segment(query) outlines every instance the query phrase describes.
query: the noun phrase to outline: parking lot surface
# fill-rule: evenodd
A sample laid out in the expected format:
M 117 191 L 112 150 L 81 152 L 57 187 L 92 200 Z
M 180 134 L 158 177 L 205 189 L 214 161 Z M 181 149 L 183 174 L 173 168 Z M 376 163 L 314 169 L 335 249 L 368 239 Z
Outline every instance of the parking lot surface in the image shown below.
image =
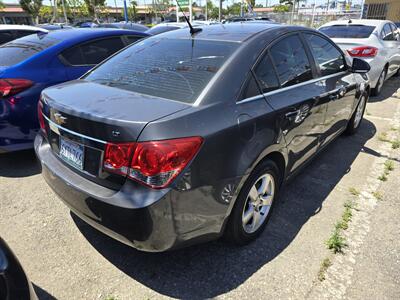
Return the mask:
M 350 137 L 340 137 L 334 142 L 283 189 L 268 227 L 259 239 L 246 247 L 235 247 L 219 241 L 170 252 L 156 254 L 139 252 L 107 237 L 75 217 L 43 181 L 33 150 L 0 156 L 0 233 L 19 258 L 41 299 L 145 299 L 174 298 L 199 299 L 215 297 L 249 299 L 268 297 L 275 299 L 400 299 L 400 260 L 399 219 L 400 149 L 392 149 L 391 143 L 384 141 L 382 135 L 392 140 L 400 137 L 400 80 L 396 78 L 387 82 L 380 97 L 371 98 L 367 106 L 365 118 L 358 133 Z M 347 244 L 342 254 L 332 254 L 325 243 L 343 212 L 343 204 L 350 199 L 356 203 L 352 219 L 345 233 Z M 394 168 L 385 182 L 378 179 L 388 158 L 394 162 Z M 328 257 L 332 263 L 322 281 L 318 280 L 322 260 Z M 382 195 L 380 200 L 370 195 L 377 191 Z

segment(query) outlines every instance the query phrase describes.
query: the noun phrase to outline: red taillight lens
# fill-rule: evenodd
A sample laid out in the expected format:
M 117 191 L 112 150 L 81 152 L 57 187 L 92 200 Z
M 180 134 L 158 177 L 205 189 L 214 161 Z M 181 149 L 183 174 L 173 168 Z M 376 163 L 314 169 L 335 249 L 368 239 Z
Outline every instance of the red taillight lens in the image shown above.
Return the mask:
M 33 85 L 33 82 L 29 80 L 25 79 L 0 79 L 0 97 L 6 97 L 14 95 L 19 93 L 27 89 Z
M 104 168 L 109 171 L 125 175 L 128 174 L 129 178 L 133 179 L 153 188 L 163 188 L 170 184 L 180 173 L 192 159 L 198 151 L 203 141 L 201 137 L 184 138 L 158 141 L 124 144 L 107 144 L 106 147 L 104 162 Z
M 38 118 L 41 130 L 46 133 L 46 129 L 45 122 L 43 115 L 43 105 L 42 101 L 39 100 L 37 107 L 38 113 Z
M 129 165 L 131 160 L 135 145 L 134 143 L 115 144 L 107 143 L 105 151 L 104 164 L 104 168 L 109 171 L 123 175 L 128 175 Z
M 374 57 L 376 56 L 378 52 L 378 48 L 370 46 L 360 46 L 362 47 L 357 47 L 349 49 L 347 51 L 351 57 Z

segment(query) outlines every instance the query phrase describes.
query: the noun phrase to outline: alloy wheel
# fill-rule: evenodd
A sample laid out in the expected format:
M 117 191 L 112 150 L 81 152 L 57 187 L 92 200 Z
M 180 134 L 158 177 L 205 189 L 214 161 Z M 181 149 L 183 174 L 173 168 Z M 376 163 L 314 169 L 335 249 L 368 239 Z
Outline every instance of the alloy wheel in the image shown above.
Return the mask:
M 356 113 L 354 120 L 354 128 L 357 128 L 359 125 L 362 119 L 364 110 L 366 103 L 366 97 L 363 95 L 360 100 L 360 102 L 357 108 Z
M 275 181 L 272 175 L 267 173 L 259 177 L 255 182 L 248 193 L 242 215 L 242 223 L 244 231 L 249 234 L 253 233 L 259 229 L 266 219 L 270 211 L 272 203 L 274 199 L 275 193 Z

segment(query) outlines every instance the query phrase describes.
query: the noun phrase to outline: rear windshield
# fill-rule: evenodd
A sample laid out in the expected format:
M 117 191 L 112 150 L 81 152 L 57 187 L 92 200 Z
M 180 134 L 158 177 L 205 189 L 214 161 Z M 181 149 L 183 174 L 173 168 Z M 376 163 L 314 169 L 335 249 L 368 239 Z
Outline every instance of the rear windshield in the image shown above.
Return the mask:
M 330 37 L 331 38 L 368 38 L 374 30 L 376 26 L 356 25 L 335 25 L 331 26 L 328 26 L 320 28 L 319 30 Z
M 37 33 L 15 40 L 1 46 L 0 47 L 0 66 L 11 66 L 19 63 L 48 48 L 60 42 L 59 40 L 50 37 L 45 33 Z
M 88 74 L 84 79 L 140 93 L 188 103 L 193 103 L 205 87 L 238 46 L 239 43 L 215 41 L 180 39 L 170 39 L 153 37 L 135 44 L 110 59 Z
M 161 33 L 170 31 L 175 30 L 181 28 L 177 26 L 156 26 L 158 27 L 154 27 L 146 31 L 146 33 L 153 35 L 156 35 Z

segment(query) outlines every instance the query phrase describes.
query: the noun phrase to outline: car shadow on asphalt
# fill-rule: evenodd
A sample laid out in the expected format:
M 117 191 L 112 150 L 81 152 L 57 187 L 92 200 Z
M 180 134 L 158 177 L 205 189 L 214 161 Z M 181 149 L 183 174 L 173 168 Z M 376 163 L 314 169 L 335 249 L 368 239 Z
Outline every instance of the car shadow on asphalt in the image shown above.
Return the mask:
M 81 232 L 93 247 L 112 264 L 133 279 L 161 294 L 172 297 L 187 299 L 201 299 L 214 297 L 235 289 L 262 267 L 279 255 L 295 238 L 303 226 L 313 216 L 321 211 L 324 201 L 345 174 L 349 172 L 352 164 L 355 159 L 364 148 L 365 143 L 376 134 L 376 129 L 373 123 L 364 119 L 360 129 L 356 135 L 349 137 L 341 136 L 318 156 L 294 179 L 287 185 L 283 189 L 269 223 L 266 229 L 259 239 L 244 247 L 236 247 L 220 241 L 212 242 L 183 249 L 162 253 L 146 253 L 138 251 L 114 240 L 99 232 L 71 213 L 72 218 Z
M 393 78 L 393 77 L 386 81 L 383 87 L 381 92 L 378 96 L 374 97 L 371 96 L 368 101 L 369 102 L 371 103 L 380 102 L 390 98 L 391 97 L 400 89 L 398 77 Z
M 38 286 L 33 283 L 32 284 L 33 288 L 39 300 L 56 300 L 56 298 Z
M 9 177 L 13 178 L 18 177 L 26 177 L 34 175 L 41 173 L 41 168 L 40 164 L 37 160 L 34 150 L 25 150 L 21 151 L 0 154 L 0 177 Z

